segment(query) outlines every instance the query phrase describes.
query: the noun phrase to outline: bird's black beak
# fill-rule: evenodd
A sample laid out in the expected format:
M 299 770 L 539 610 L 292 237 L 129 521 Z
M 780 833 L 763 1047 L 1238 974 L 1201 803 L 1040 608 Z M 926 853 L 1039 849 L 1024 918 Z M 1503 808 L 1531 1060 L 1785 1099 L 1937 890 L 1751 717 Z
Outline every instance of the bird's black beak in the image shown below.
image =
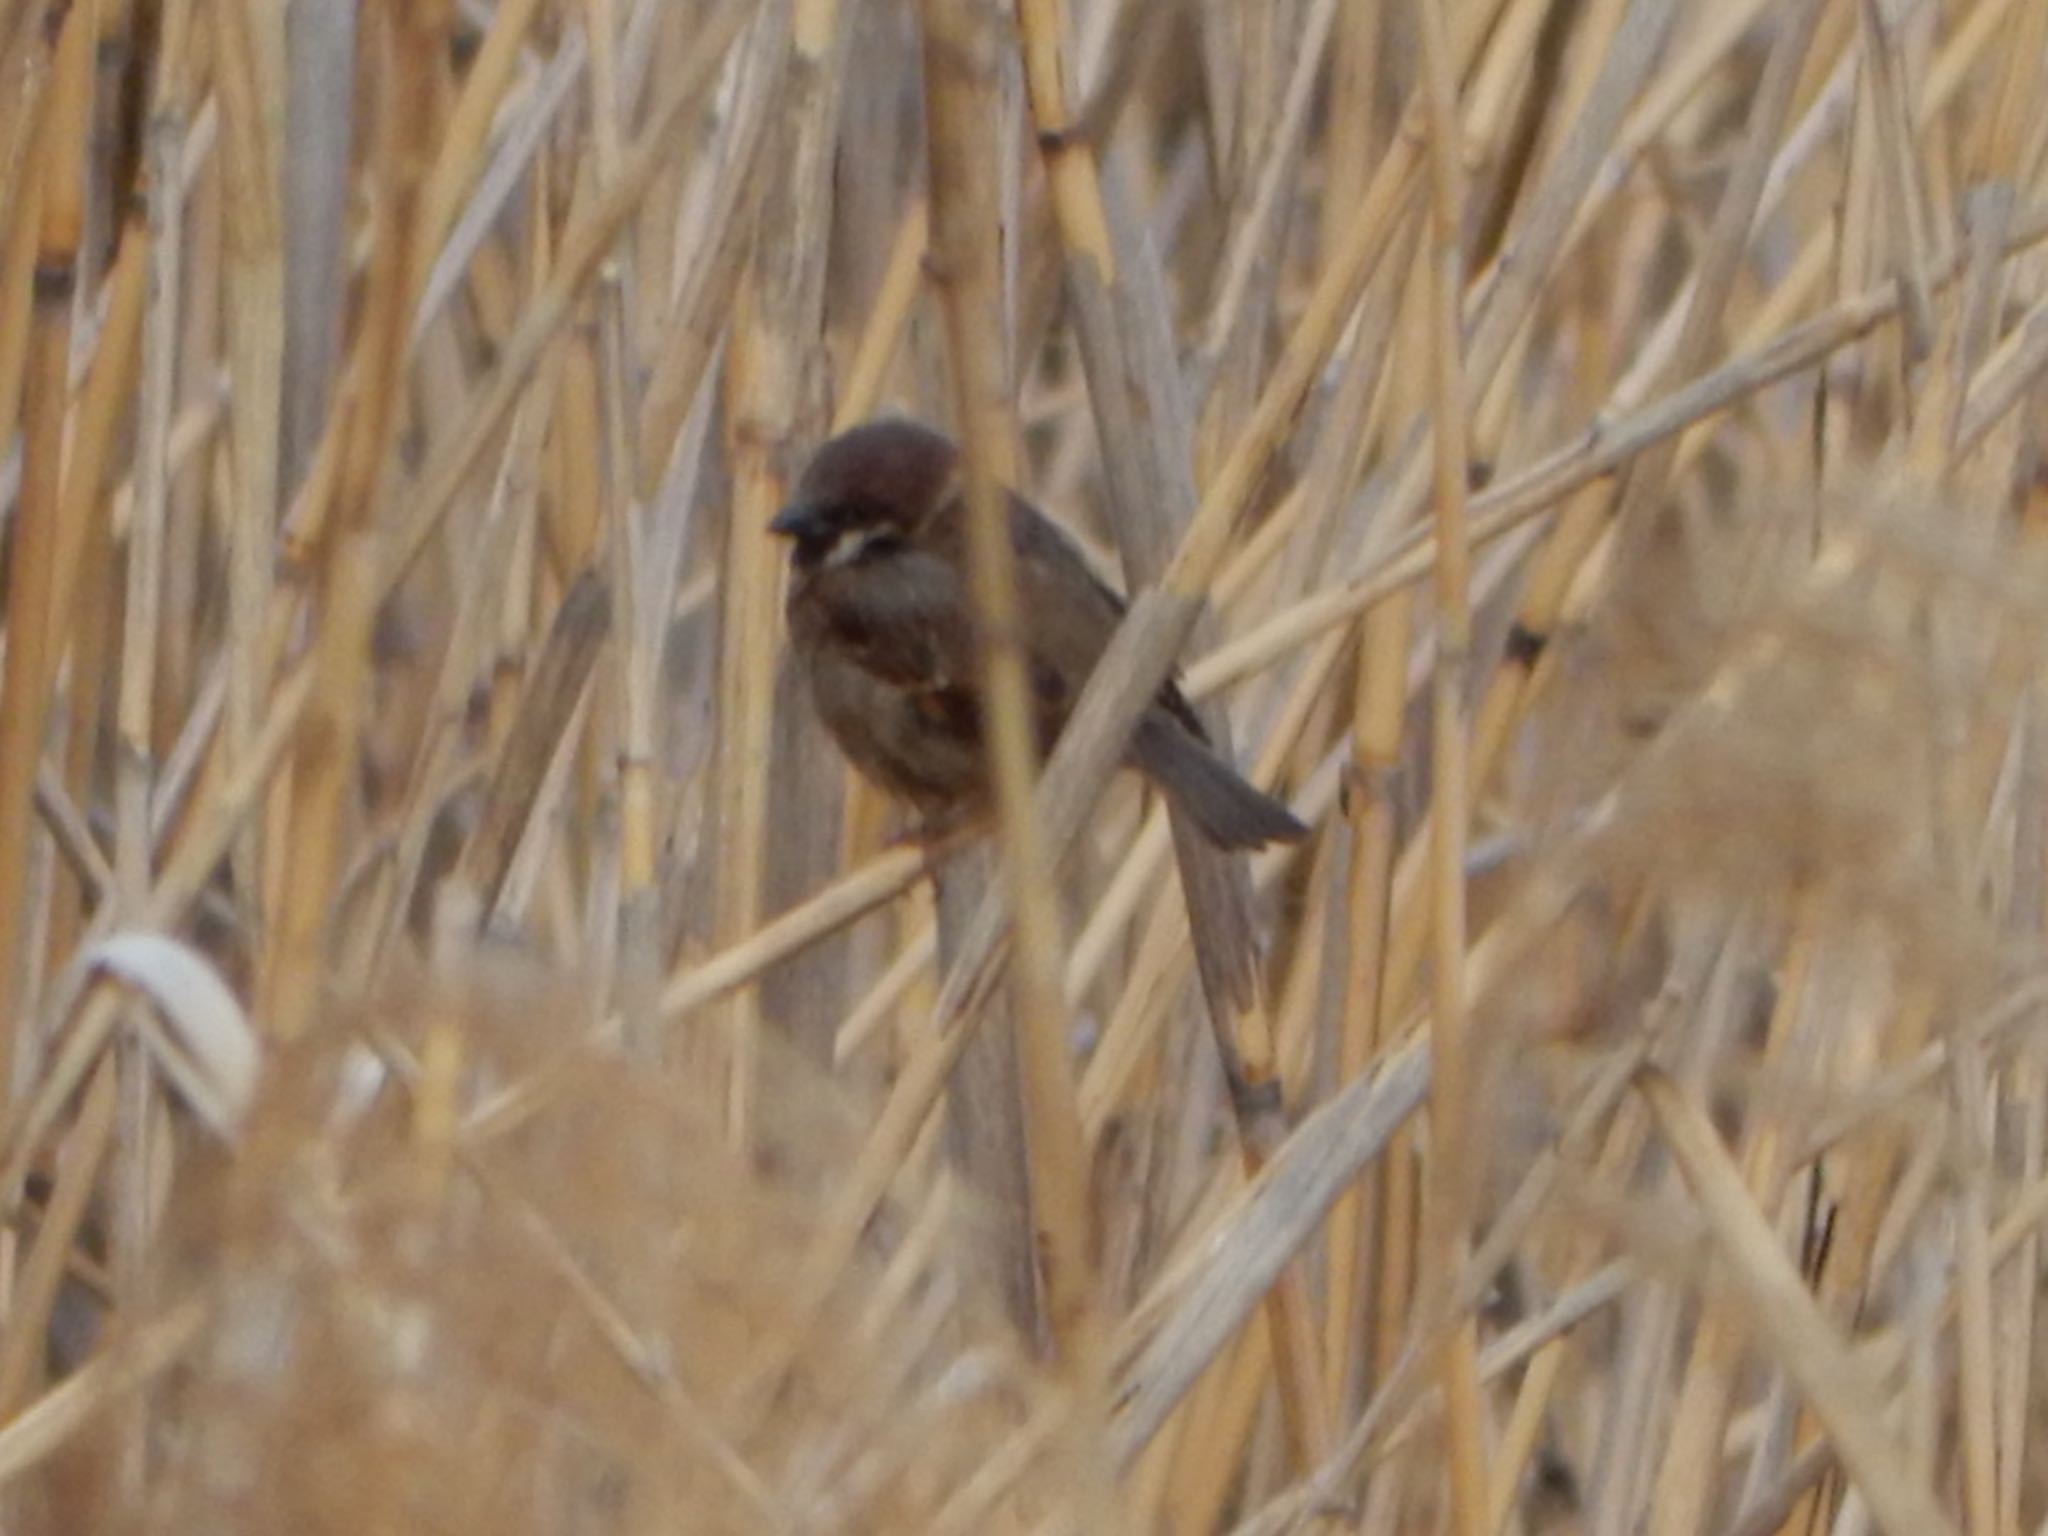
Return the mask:
M 815 509 L 806 503 L 796 502 L 783 507 L 768 524 L 769 531 L 773 534 L 801 541 L 822 531 L 821 521 Z

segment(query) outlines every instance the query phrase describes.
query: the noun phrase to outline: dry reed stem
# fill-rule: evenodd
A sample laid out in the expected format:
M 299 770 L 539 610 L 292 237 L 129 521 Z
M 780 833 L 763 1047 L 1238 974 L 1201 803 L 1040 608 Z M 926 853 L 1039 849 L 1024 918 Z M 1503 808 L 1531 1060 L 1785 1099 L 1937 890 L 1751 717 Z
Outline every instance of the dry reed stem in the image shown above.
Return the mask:
M 1158 376 L 1164 367 L 1165 306 L 1156 284 L 1121 264 L 1093 149 L 1072 136 L 1064 60 L 1067 39 L 1060 5 L 1020 0 L 1017 10 L 1026 81 L 1052 194 L 1097 432 L 1105 443 L 1127 443 L 1106 465 L 1118 512 L 1114 523 L 1127 581 L 1135 586 L 1161 577 L 1174 536 L 1173 510 L 1194 500 L 1185 482 L 1193 446 L 1181 411 Z M 1285 1135 L 1278 1104 L 1279 1075 L 1241 863 L 1207 848 L 1178 815 L 1172 815 L 1176 851 L 1212 1027 L 1239 1131 L 1240 1155 L 1252 1177 Z M 1283 1275 L 1273 1298 L 1274 1355 L 1283 1409 L 1297 1462 L 1308 1463 L 1324 1452 L 1332 1434 L 1315 1367 L 1315 1333 L 1305 1272 L 1297 1266 Z M 1219 716 L 1210 729 L 1219 748 L 1229 751 L 1230 735 Z
M 762 531 L 786 498 L 800 438 L 817 424 L 806 381 L 816 337 L 822 330 L 825 264 L 834 205 L 831 169 L 837 146 L 840 68 L 846 22 L 837 0 L 799 0 L 790 23 L 789 49 L 775 93 L 782 103 L 782 122 L 768 131 L 769 148 L 784 169 L 761 193 L 753 263 L 746 274 L 728 361 L 734 490 L 721 599 L 720 735 L 715 785 L 718 796 L 719 940 L 729 942 L 759 924 L 774 857 L 787 863 L 806 826 L 825 826 L 832 814 L 822 790 L 838 778 L 824 763 L 792 778 L 777 820 L 788 830 L 771 844 L 768 763 L 771 750 L 781 623 L 779 611 L 781 547 Z M 732 1134 L 744 1142 L 757 1094 L 762 1029 L 758 995 L 750 988 L 733 996 L 726 1019 Z
M 1878 1525 L 1893 1536 L 1954 1530 L 1874 1412 L 1881 1395 L 1872 1390 L 1863 1362 L 1851 1353 L 1816 1305 L 1752 1202 L 1738 1172 L 1704 1115 L 1666 1076 L 1645 1072 L 1638 1084 L 1699 1202 L 1750 1325 L 1772 1343 L 1778 1362 L 1795 1379 L 1827 1426 L 1846 1467 L 1867 1499 Z
M 393 539 L 382 584 L 393 590 L 424 551 L 452 501 L 540 365 L 580 293 L 663 168 L 673 133 L 710 84 L 745 16 L 736 5 L 721 11 L 699 37 L 687 64 L 656 103 L 646 126 L 627 154 L 617 178 L 564 237 L 547 284 L 531 300 L 512 335 L 507 339 L 483 396 L 420 472 L 407 519 Z M 671 441 L 650 429 L 643 441 Z
M 13 550 L 8 579 L 8 640 L 0 686 L 0 1011 L 0 1090 L 10 1090 L 26 998 L 24 990 L 33 794 L 55 676 L 52 605 L 57 593 L 65 422 L 70 394 L 68 362 L 84 208 L 76 171 L 82 165 L 92 90 L 91 61 L 98 8 L 88 0 L 66 12 L 42 106 L 46 121 L 37 146 L 46 166 L 39 208 L 23 405 L 24 475 L 13 527 Z
M 351 772 L 345 744 L 356 740 L 369 705 L 369 644 L 376 612 L 386 474 L 403 402 L 406 335 L 413 308 L 420 192 L 427 170 L 432 51 L 444 30 L 443 7 L 427 5 L 372 14 L 369 30 L 393 66 L 380 91 L 370 140 L 383 237 L 374 247 L 352 364 L 360 392 L 347 419 L 334 498 L 337 525 L 324 533 L 314 587 L 319 681 L 314 705 L 290 775 L 290 834 L 297 855 L 282 889 L 273 940 L 264 949 L 261 1011 L 269 1029 L 287 1041 L 302 1033 L 312 1016 L 328 938 L 329 906 L 345 830 Z M 266 614 L 246 613 L 242 644 L 256 651 Z M 250 177 L 229 199 L 275 195 Z M 270 491 L 262 491 L 264 546 L 268 545 Z M 247 548 L 254 538 L 244 538 L 243 559 L 262 558 Z
M 574 581 L 559 605 L 498 759 L 475 829 L 461 862 L 461 871 L 487 915 L 496 910 L 517 849 L 526 834 L 550 764 L 582 699 L 613 625 L 612 592 L 601 577 L 590 570 Z
M 260 45 L 258 7 L 229 0 L 211 8 L 215 83 L 223 122 L 220 156 L 226 193 L 226 270 L 232 275 L 237 301 L 227 309 L 231 402 L 229 424 L 235 493 L 228 574 L 229 671 L 224 728 L 229 763 L 249 749 L 267 684 L 264 647 L 273 581 L 273 548 L 281 492 L 285 332 L 284 232 L 281 181 L 284 146 L 273 138 L 270 104 L 277 89 Z M 236 862 L 236 886 L 248 915 L 258 914 L 261 844 L 253 825 L 241 841 Z
M 753 38 L 743 55 L 739 98 L 726 121 L 710 210 L 712 225 L 674 306 L 673 336 L 660 351 L 646 385 L 641 408 L 640 439 L 645 455 L 639 467 L 639 491 L 648 495 L 660 476 L 659 448 L 673 441 L 729 316 L 727 312 L 748 255 L 747 239 L 762 190 L 759 173 L 763 152 L 772 139 L 769 111 L 781 82 L 792 0 L 770 0 L 752 17 Z M 702 39 L 697 39 L 695 57 L 704 57 Z
M 1202 1248 L 1183 1261 L 1192 1277 L 1181 1286 L 1170 1316 L 1159 1324 L 1121 1373 L 1117 1435 L 1120 1454 L 1126 1459 L 1140 1449 L 1194 1378 L 1240 1323 L 1347 1184 L 1378 1155 L 1398 1126 L 1418 1107 L 1431 1078 L 1429 1050 L 1413 1043 L 1392 1053 L 1375 1074 L 1359 1079 L 1304 1122 L 1284 1149 L 1236 1199 L 1234 1210 L 1219 1218 L 1204 1236 Z M 1165 1305 L 1156 1295 L 1139 1308 L 1138 1319 Z
M 31 91 L 25 78 L 12 106 L 14 132 L 10 135 L 5 194 L 11 217 L 4 241 L 0 241 L 0 421 L 16 422 L 20 406 L 34 310 L 33 279 L 41 226 L 40 211 L 49 117 L 44 93 Z M 23 75 L 31 73 L 30 61 L 22 61 Z
M 101 712 L 114 636 L 104 616 L 115 597 L 113 509 L 106 482 L 111 478 L 115 434 L 136 385 L 151 246 L 146 224 L 138 207 L 124 220 L 118 252 L 106 285 L 111 289 L 106 323 L 88 382 L 81 395 L 65 489 L 64 545 L 58 552 L 57 615 L 72 614 L 68 708 L 71 725 L 66 742 L 65 781 L 74 788 L 77 804 L 90 803 Z M 49 949 L 54 960 L 70 954 L 84 910 L 97 902 L 72 902 L 59 894 Z M 108 868 L 96 901 L 112 898 L 112 870 Z M 65 636 L 52 637 L 61 649 Z
M 1435 1288 L 1463 1270 L 1469 1251 L 1474 1167 L 1480 1158 L 1464 969 L 1466 944 L 1465 851 L 1468 828 L 1469 726 L 1466 697 L 1472 642 L 1470 547 L 1467 528 L 1468 410 L 1460 331 L 1465 269 L 1461 248 L 1465 208 L 1456 88 L 1441 16 L 1427 4 L 1418 8 L 1430 163 L 1429 331 L 1432 391 L 1430 422 L 1434 448 L 1436 660 L 1433 677 L 1430 752 L 1435 815 L 1432 825 L 1432 1015 L 1431 1145 L 1422 1285 Z M 1459 1317 L 1448 1324 L 1438 1345 L 1437 1367 L 1448 1418 L 1447 1474 L 1451 1529 L 1459 1536 L 1483 1536 L 1488 1516 L 1485 1411 L 1479 1395 L 1476 1331 L 1471 1317 Z
M 1107 1473 L 1094 1427 L 1103 1412 L 1106 1340 L 1088 1201 L 1085 1148 L 1067 1045 L 1067 1015 L 1059 971 L 1060 936 L 1047 851 L 1034 824 L 1032 703 L 1007 496 L 1018 477 L 1004 353 L 997 324 L 1000 287 L 994 193 L 994 32 L 992 8 L 936 3 L 922 7 L 930 175 L 932 270 L 944 317 L 965 476 L 969 589 L 976 615 L 986 732 L 1005 888 L 1012 916 L 1011 1011 L 1030 1174 L 1031 1217 L 1048 1329 L 1077 1415 L 1076 1471 L 1094 1521 L 1106 1528 L 1114 1519 Z
M 55 1186 L 42 1214 L 36 1241 L 24 1264 L 13 1298 L 16 1310 L 0 1352 L 0 1410 L 11 1417 L 40 1373 L 43 1341 L 65 1272 L 66 1260 L 82 1226 L 114 1128 L 116 1103 L 115 1063 L 110 1056 L 102 1060 L 86 1090 L 79 1114 L 67 1136 Z
M 539 5 L 539 0 L 514 0 L 496 9 L 447 118 L 427 181 L 421 192 L 419 253 L 423 265 L 437 262 L 465 198 L 476 183 L 493 118 L 505 96 Z M 428 273 L 423 270 L 414 275 L 415 292 L 428 292 Z
M 1367 614 L 1361 634 L 1346 801 L 1352 832 L 1352 866 L 1347 890 L 1345 1007 L 1337 1066 L 1341 1082 L 1353 1081 L 1389 1044 L 1383 975 L 1384 946 L 1396 841 L 1394 793 L 1402 742 L 1412 604 L 1399 593 Z M 1406 1191 L 1395 1163 L 1389 1162 L 1367 1205 L 1367 1186 L 1348 1193 L 1333 1212 L 1330 1228 L 1329 1309 L 1325 1363 L 1332 1401 L 1346 1404 L 1354 1394 L 1354 1340 L 1365 1321 L 1362 1306 L 1372 1290 L 1360 1281 L 1375 1253 L 1381 1270 L 1377 1283 L 1385 1316 L 1406 1298 L 1407 1287 L 1390 1266 L 1404 1262 L 1410 1248 L 1399 1236 Z M 1376 1348 L 1375 1361 L 1383 1370 L 1392 1356 Z
M 304 478 L 332 397 L 334 367 L 342 339 L 340 319 L 346 277 L 345 254 L 351 142 L 354 128 L 353 65 L 357 35 L 358 5 L 292 8 L 286 15 L 282 78 L 274 83 L 274 94 L 292 86 L 282 105 L 284 120 L 280 191 L 284 237 L 284 321 L 282 398 L 280 402 L 280 494 L 289 498 Z
M 884 277 L 857 346 L 832 418 L 832 432 L 841 432 L 873 415 L 897 356 L 909 318 L 923 282 L 929 219 L 927 204 L 920 199 L 905 210 L 894 234 L 884 268 Z
M 1031 818 L 1073 922 L 1042 1066 L 1073 1090 L 1071 1241 L 1104 1254 L 1097 1296 L 1124 1407 L 1102 1434 L 1122 1529 L 1427 1528 L 1853 1532 L 1884 1512 L 1843 1478 L 1842 1447 L 1881 1421 L 1898 1480 L 1970 1532 L 2029 1530 L 2041 1517 L 2038 1251 L 2047 1192 L 2036 954 L 2047 870 L 2028 675 L 2044 631 L 2036 579 L 2041 321 L 2043 11 L 2021 0 L 1770 6 L 1484 0 L 1444 12 L 1459 67 L 1432 73 L 1411 13 L 1361 0 L 1189 5 L 1025 0 L 987 44 L 1001 79 L 973 127 L 995 170 L 971 231 L 991 249 L 1019 453 L 1004 475 L 1120 560 L 1136 609 Z M 989 1053 L 1007 903 L 975 912 L 935 1001 L 925 856 L 880 846 L 880 806 L 761 689 L 768 835 L 743 857 L 718 847 L 721 666 L 774 679 L 777 638 L 714 624 L 742 595 L 772 613 L 776 555 L 752 532 L 823 425 L 941 407 L 945 340 L 932 286 L 915 6 L 601 0 L 410 7 L 98 6 L 90 124 L 61 173 L 48 146 L 63 6 L 0 3 L 0 508 L 15 574 L 53 461 L 58 535 L 41 661 L 9 592 L 7 667 L 43 672 L 50 739 L 26 757 L 19 1046 L 0 1166 L 9 1522 L 65 1496 L 185 1498 L 128 1452 L 228 1423 L 177 1398 L 216 1356 L 137 1305 L 164 1194 L 193 1187 L 195 1151 L 143 1071 L 125 995 L 70 964 L 83 947 L 140 924 L 202 949 L 245 997 L 317 900 L 325 930 L 310 990 L 345 995 L 468 949 L 463 852 L 488 866 L 490 936 L 569 972 L 575 1016 L 502 1060 L 455 983 L 421 1037 L 369 1029 L 385 1056 L 409 1242 L 447 1238 L 472 1198 L 495 1214 L 609 1392 L 557 1374 L 520 1411 L 444 1414 L 467 1468 L 494 1469 L 539 1420 L 582 1434 L 602 1401 L 634 1447 L 703 1459 L 746 1522 L 854 1529 L 870 1492 L 917 1471 L 989 1357 L 920 1352 L 952 1327 L 928 1282 L 973 1243 L 933 1115 L 968 1040 Z M 641 1087 L 668 1079 L 664 1042 L 760 986 L 746 1117 L 759 1167 L 788 1172 L 798 1082 L 777 1042 L 832 1063 L 862 1147 L 816 1170 L 817 1215 L 765 1266 L 790 1302 L 726 1396 L 681 1389 L 646 1297 L 606 1257 L 659 1216 L 592 1198 L 627 1147 L 621 1114 L 528 1161 L 579 1120 L 594 1055 L 628 1050 Z M 1182 858 L 1162 808 L 1100 787 L 1183 635 L 1218 738 L 1320 825 L 1318 842 L 1217 881 Z M 1482 1068 L 1470 1262 L 1409 1300 L 1438 1236 L 1412 1209 L 1464 1137 L 1402 1118 L 1421 1093 L 1434 894 L 1462 883 L 1479 943 L 1449 944 Z M 1087 1418 L 1027 1391 L 958 1480 L 887 1529 L 1050 1528 L 1040 1483 Z M 1705 1237 L 1621 1086 L 1647 1056 L 1723 1129 L 1748 1193 Z M 1830 1349 L 1868 1367 L 1850 1429 L 1736 1284 L 1689 1299 L 1705 1253 L 1801 1276 Z M 878 1385 L 945 1361 L 906 1396 L 848 1400 L 803 1476 L 759 1454 L 826 1354 L 901 1330 L 922 1343 L 865 1357 Z M 1881 808 L 1889 848 L 1939 854 L 1847 932 L 1831 906 L 1782 899 L 1797 860 L 1830 892 L 1867 865 L 1829 832 L 1845 804 Z M 1472 278 L 1447 319 L 1420 191 L 1453 97 Z M 597 688 L 550 685 L 556 609 L 594 563 L 620 616 Z M 30 300 L 46 190 L 80 206 L 76 307 L 61 354 Z M 337 667 L 332 607 L 350 527 L 391 490 L 390 534 Z M 1429 680 L 1464 671 L 1463 796 L 1422 744 Z M 1737 557 L 1753 520 L 1790 528 L 1790 605 Z M 1901 750 L 1821 750 L 1862 691 L 1900 727 Z M 1934 488 L 1897 518 L 1854 515 L 1870 460 Z M 1478 467 L 1455 522 L 1431 430 L 1455 415 Z M 1477 1386 L 1444 1398 L 1431 1363 L 1452 1324 L 1474 1331 Z M 1285 1094 L 1234 1125 L 1215 1046 Z M 1765 678 L 1814 679 L 1796 732 L 1750 713 Z M 1471 662 L 1459 665 L 1456 604 L 1420 625 L 1421 581 L 1463 586 Z M 320 1506 L 357 1526 L 389 1512 L 369 1475 Z M 115 221 L 140 120 L 148 229 Z M 375 1183 L 325 1128 L 300 1144 L 339 1165 L 342 1200 Z M 1481 1426 L 1485 1477 L 1437 1475 Z M 718 893 L 751 878 L 760 899 L 721 928 Z M 1798 578 L 1818 539 L 1836 608 Z M 396 137 L 368 108 L 412 100 Z M 320 729 L 332 753 L 281 768 Z M 1771 668 L 1722 674 L 1724 647 Z
M 1553 514 L 1559 499 L 1628 463 L 1647 447 L 1859 341 L 1894 317 L 1899 301 L 1896 284 L 1881 282 L 1706 372 L 1658 400 L 1621 417 L 1597 416 L 1592 426 L 1515 475 L 1495 482 L 1471 498 L 1471 538 L 1475 546 L 1498 540 L 1534 518 Z M 1190 695 L 1201 698 L 1291 652 L 1305 640 L 1344 622 L 1432 572 L 1436 558 L 1435 537 L 1420 527 L 1402 536 L 1395 549 L 1379 558 L 1366 573 L 1309 595 L 1187 669 Z M 2038 212 L 2014 233 L 2009 251 L 2024 250 L 2048 238 L 2048 212 Z M 1936 264 L 1937 282 L 1954 272 L 1953 261 Z
M 197 1303 L 182 1306 L 145 1326 L 125 1349 L 109 1353 L 89 1363 L 0 1427 L 0 1484 L 43 1462 L 120 1397 L 173 1365 L 199 1336 L 204 1315 Z
M 1652 1496 L 1650 1529 L 1662 1536 L 1675 1536 L 1700 1530 L 1709 1517 L 1719 1482 L 1721 1454 L 1743 1346 L 1740 1314 L 1718 1297 L 1709 1297 L 1696 1324 L 1685 1374 L 1678 1390 L 1667 1451 Z M 1766 1069 L 1782 1065 L 1809 994 L 1816 939 L 1816 910 L 1808 907 L 1795 928 L 1763 1050 Z M 1791 1170 L 1784 1156 L 1785 1128 L 1764 1116 L 1761 1111 L 1744 1124 L 1740 1164 L 1746 1188 L 1760 1212 L 1775 1213 L 1785 1194 Z
M 65 507 L 60 523 L 55 575 L 53 614 L 60 623 L 51 640 L 61 651 L 65 620 L 74 613 L 82 575 L 100 576 L 110 532 L 109 509 L 104 507 L 115 433 L 136 381 L 150 244 L 140 218 L 127 221 L 106 287 L 110 290 L 105 322 L 87 381 L 79 392 L 64 485 Z M 77 718 L 95 721 L 96 711 L 85 710 Z M 101 553 L 98 561 L 88 558 L 88 549 Z M 90 741 L 89 730 L 75 734 Z
M 127 561 L 114 726 L 117 755 L 114 786 L 115 866 L 122 909 L 139 903 L 149 882 L 151 864 L 157 662 L 165 585 L 163 565 L 170 547 L 167 524 L 173 484 L 172 433 L 175 418 L 183 261 L 185 190 L 181 164 L 194 18 L 186 0 L 169 0 L 159 19 L 159 51 L 150 85 L 144 183 L 150 234 L 150 265 L 137 410 L 133 507 L 127 523 Z

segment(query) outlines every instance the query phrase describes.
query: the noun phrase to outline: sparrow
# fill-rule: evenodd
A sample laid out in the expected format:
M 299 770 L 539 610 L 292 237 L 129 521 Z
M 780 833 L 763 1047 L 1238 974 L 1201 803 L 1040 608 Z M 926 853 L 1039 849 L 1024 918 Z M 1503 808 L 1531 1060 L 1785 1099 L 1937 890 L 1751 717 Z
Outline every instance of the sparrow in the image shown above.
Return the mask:
M 886 419 L 851 428 L 815 449 L 790 500 L 768 527 L 792 543 L 786 610 L 792 650 L 824 725 L 856 769 L 885 792 L 915 808 L 929 829 L 949 830 L 986 812 L 991 793 L 983 742 L 976 629 L 967 576 L 965 487 L 958 448 L 943 434 L 908 419 Z M 1060 527 L 1015 493 L 1008 494 L 1008 518 L 1016 561 L 1038 751 L 1049 753 L 1125 611 L 1125 601 L 1103 582 Z M 1308 829 L 1280 803 L 1247 783 L 1212 749 L 1203 726 L 1177 685 L 1169 679 L 1135 727 L 1124 757 L 1217 847 L 1236 850 L 1302 838 Z

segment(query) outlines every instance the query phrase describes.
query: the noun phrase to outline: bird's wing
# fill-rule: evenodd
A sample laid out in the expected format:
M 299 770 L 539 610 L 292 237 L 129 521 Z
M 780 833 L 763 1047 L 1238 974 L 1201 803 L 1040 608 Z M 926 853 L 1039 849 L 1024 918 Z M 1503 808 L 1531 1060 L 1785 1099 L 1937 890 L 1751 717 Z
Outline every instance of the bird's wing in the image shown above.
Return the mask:
M 1019 498 L 1011 498 L 1011 536 L 1018 556 L 1020 593 L 1035 671 L 1047 674 L 1040 687 L 1046 707 L 1055 708 L 1063 720 L 1107 646 L 1126 609 L 1126 602 L 1099 575 L 1064 530 Z M 1160 690 L 1156 703 L 1198 739 L 1206 741 L 1206 731 L 1176 683 L 1170 677 Z

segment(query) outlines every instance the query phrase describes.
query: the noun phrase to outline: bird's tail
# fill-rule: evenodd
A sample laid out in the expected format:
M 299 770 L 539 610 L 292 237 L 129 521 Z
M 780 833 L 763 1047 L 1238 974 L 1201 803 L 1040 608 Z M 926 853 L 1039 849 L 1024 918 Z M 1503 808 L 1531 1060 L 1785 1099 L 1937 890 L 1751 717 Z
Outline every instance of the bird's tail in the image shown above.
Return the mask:
M 1305 836 L 1308 828 L 1277 800 L 1252 786 L 1209 748 L 1168 717 L 1155 711 L 1142 718 L 1133 738 L 1130 760 L 1218 847 L 1235 850 L 1255 848 L 1274 841 L 1295 841 Z

